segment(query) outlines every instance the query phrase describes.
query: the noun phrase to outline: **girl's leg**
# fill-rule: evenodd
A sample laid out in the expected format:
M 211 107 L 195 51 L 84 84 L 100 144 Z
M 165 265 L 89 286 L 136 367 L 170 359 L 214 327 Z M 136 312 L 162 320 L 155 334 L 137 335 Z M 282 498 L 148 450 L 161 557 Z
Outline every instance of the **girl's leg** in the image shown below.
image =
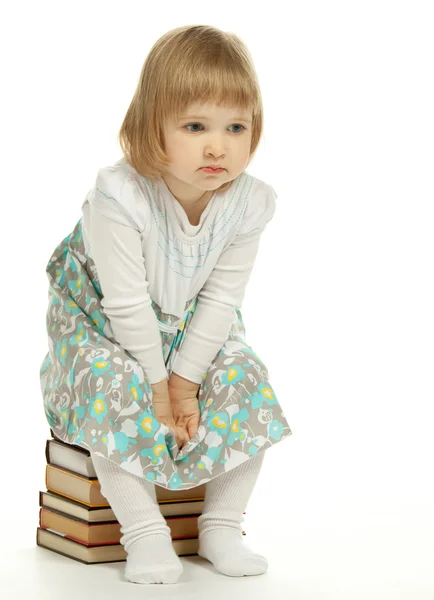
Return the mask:
M 121 531 L 123 535 L 120 540 L 127 553 L 127 562 L 125 570 L 125 576 L 129 581 L 137 583 L 177 583 L 183 569 L 181 562 L 172 545 L 171 531 L 161 513 L 156 496 L 155 484 L 128 472 L 111 460 L 92 453 L 92 459 L 101 488 L 101 492 L 107 499 L 121 526 Z
M 248 459 L 240 465 L 206 483 L 206 491 L 204 507 L 202 514 L 198 519 L 199 537 L 199 547 L 198 554 L 211 562 L 218 571 L 229 576 L 259 575 L 265 572 L 269 566 L 265 557 L 255 553 L 244 544 L 241 526 L 244 512 L 257 480 L 263 462 L 265 451 Z

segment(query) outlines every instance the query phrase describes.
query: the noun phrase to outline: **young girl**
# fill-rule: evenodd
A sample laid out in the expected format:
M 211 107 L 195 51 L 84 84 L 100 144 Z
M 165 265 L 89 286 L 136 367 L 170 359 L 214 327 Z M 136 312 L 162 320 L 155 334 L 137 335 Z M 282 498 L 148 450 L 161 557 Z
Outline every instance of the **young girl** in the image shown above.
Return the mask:
M 271 186 L 245 172 L 261 138 L 263 117 L 260 89 L 248 50 L 236 35 L 208 26 L 183 26 L 164 34 L 154 45 L 143 66 L 140 79 L 119 135 L 124 158 L 100 171 L 82 206 L 83 214 L 73 230 L 56 249 L 47 266 L 50 302 L 46 319 L 49 348 L 40 372 L 46 418 L 54 434 L 64 442 L 89 449 L 102 490 L 121 525 L 121 541 L 127 553 L 125 578 L 136 583 L 176 583 L 182 573 L 182 564 L 172 545 L 171 534 L 157 502 L 155 485 L 172 490 L 185 490 L 206 483 L 204 509 L 198 520 L 200 556 L 210 561 L 218 572 L 228 576 L 258 575 L 267 571 L 267 560 L 243 544 L 241 524 L 267 449 L 292 434 L 269 380 L 267 368 L 247 342 L 240 310 L 263 230 L 274 214 L 276 194 Z

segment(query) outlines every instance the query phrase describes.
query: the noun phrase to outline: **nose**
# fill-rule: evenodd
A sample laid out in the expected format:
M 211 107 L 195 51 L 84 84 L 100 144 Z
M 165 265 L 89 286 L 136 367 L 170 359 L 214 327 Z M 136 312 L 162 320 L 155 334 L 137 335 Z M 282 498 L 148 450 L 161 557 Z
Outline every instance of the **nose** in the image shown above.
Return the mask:
M 216 157 L 224 156 L 225 149 L 225 145 L 222 136 L 215 136 L 206 146 L 206 153 L 212 155 Z

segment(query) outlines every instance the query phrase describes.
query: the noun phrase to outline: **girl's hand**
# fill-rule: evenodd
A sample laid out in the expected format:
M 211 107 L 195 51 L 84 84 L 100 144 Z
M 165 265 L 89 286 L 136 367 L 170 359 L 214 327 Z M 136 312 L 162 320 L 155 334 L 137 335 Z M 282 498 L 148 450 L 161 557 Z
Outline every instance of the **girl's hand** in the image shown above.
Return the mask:
M 180 450 L 188 441 L 188 435 L 184 428 L 178 426 L 175 422 L 171 405 L 169 394 L 159 394 L 153 393 L 153 402 L 154 416 L 156 420 L 165 425 L 174 433 L 177 444 Z
M 200 410 L 197 395 L 200 385 L 184 379 L 179 376 L 172 374 L 168 382 L 168 386 L 171 405 L 175 425 L 183 430 L 187 435 L 188 439 L 192 438 L 198 430 L 200 419 Z

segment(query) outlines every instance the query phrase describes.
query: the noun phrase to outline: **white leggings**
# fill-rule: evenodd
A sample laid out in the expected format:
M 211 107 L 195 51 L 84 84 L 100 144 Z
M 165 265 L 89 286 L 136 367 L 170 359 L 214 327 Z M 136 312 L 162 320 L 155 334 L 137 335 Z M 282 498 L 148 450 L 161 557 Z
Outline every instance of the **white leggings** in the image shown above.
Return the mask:
M 121 527 L 122 536 L 120 541 L 127 551 L 130 544 L 137 539 L 152 534 L 160 534 L 171 537 L 171 531 L 161 513 L 156 496 L 155 484 L 141 477 L 130 473 L 111 460 L 92 453 L 92 459 L 101 488 L 101 492 L 109 503 Z M 244 519 L 243 515 L 257 480 L 264 458 L 265 450 L 239 465 L 207 482 L 204 506 L 202 513 L 198 520 L 199 533 L 221 527 L 234 528 L 241 533 L 241 524 Z

